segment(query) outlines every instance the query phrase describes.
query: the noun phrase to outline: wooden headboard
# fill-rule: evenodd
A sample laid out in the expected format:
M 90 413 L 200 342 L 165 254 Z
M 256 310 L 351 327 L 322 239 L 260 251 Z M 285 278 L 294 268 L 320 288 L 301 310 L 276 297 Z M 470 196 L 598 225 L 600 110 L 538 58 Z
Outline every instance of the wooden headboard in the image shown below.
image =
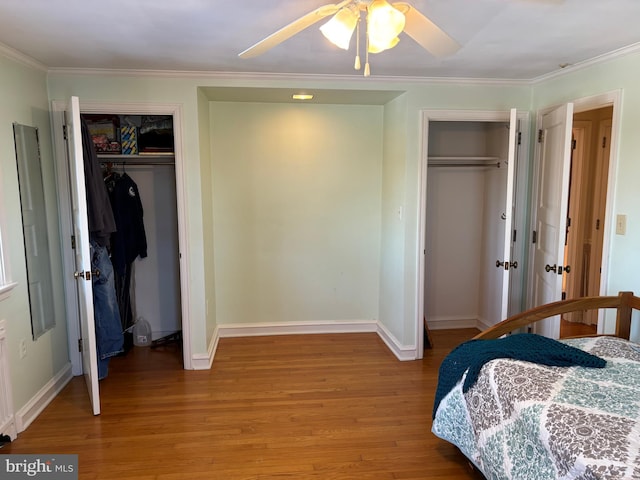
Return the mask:
M 585 297 L 555 302 L 543 305 L 512 316 L 475 336 L 474 339 L 495 339 L 514 330 L 521 328 L 547 318 L 562 314 L 571 312 L 607 308 L 613 308 L 617 309 L 615 336 L 629 339 L 632 313 L 633 309 L 640 310 L 640 298 L 635 296 L 632 292 L 620 292 L 618 296 L 605 296 Z

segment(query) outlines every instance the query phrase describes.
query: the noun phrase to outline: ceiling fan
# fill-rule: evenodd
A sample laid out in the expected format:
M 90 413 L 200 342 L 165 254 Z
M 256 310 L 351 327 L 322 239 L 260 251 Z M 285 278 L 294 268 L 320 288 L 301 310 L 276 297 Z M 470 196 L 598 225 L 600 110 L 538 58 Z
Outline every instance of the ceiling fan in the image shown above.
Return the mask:
M 320 27 L 321 32 L 333 43 L 343 49 L 348 50 L 351 38 L 356 30 L 356 54 L 355 69 L 360 70 L 359 44 L 360 38 L 359 31 L 361 17 L 366 19 L 366 59 L 364 75 L 369 77 L 370 71 L 368 53 L 377 53 L 394 47 L 398 42 L 398 36 L 402 31 L 435 57 L 443 57 L 454 53 L 461 47 L 457 42 L 424 15 L 408 3 L 403 2 L 389 3 L 385 0 L 345 0 L 339 3 L 321 6 L 292 22 L 240 53 L 238 57 L 247 58 L 258 56 L 325 18 L 331 16 L 330 20 Z

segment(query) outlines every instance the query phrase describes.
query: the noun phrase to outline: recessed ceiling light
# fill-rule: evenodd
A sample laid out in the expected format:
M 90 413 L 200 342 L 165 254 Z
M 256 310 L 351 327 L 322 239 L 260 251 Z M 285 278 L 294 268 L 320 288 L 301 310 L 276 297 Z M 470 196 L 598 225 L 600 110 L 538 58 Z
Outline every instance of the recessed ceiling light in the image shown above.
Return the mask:
M 312 94 L 293 94 L 292 97 L 293 99 L 298 100 L 310 100 L 314 97 L 313 96 Z

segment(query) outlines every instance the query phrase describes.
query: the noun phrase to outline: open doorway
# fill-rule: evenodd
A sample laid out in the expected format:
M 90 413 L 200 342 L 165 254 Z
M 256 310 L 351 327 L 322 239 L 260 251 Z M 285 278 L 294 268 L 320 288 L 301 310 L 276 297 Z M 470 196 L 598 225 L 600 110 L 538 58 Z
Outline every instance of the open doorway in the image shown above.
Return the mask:
M 573 117 L 571 163 L 566 235 L 565 240 L 565 260 L 570 269 L 565 268 L 562 280 L 562 298 L 573 298 L 587 296 L 596 296 L 600 294 L 607 190 L 610 155 L 613 112 L 613 105 L 575 113 Z M 598 320 L 596 311 L 592 312 L 575 312 L 562 318 L 560 330 L 561 337 L 596 333 Z

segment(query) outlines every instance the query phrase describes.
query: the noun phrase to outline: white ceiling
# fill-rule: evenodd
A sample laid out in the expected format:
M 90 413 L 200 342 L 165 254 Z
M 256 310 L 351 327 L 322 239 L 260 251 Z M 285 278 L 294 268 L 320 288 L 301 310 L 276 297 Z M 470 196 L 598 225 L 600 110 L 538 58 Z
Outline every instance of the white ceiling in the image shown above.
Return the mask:
M 259 57 L 241 60 L 237 54 L 297 18 L 324 4 L 328 0 L 0 0 L 0 42 L 51 68 L 91 68 L 182 71 L 280 73 L 333 75 L 361 75 L 353 69 L 355 41 L 348 53 L 329 44 L 318 30 L 320 22 Z M 576 64 L 640 42 L 640 0 L 407 0 L 463 46 L 451 57 L 439 59 L 433 57 L 405 35 L 394 49 L 370 57 L 372 76 L 444 77 L 530 80 L 556 71 L 564 64 Z

